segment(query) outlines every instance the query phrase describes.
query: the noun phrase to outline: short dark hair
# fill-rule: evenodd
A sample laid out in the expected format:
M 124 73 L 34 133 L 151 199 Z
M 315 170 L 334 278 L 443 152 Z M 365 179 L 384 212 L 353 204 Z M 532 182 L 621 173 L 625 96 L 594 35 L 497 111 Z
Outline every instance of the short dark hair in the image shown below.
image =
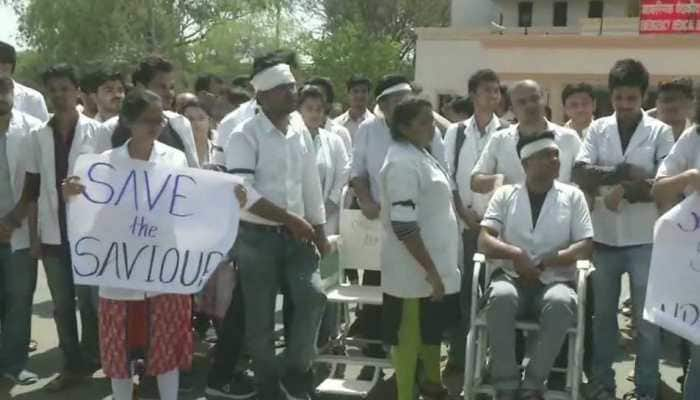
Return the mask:
M 393 139 L 397 141 L 405 140 L 401 128 L 411 124 L 418 115 L 421 109 L 426 108 L 432 109 L 432 105 L 430 101 L 422 97 L 411 95 L 402 100 L 396 107 L 394 111 L 391 126 L 391 134 Z
M 474 114 L 474 107 L 471 98 L 464 96 L 459 96 L 450 101 L 449 107 L 455 112 L 461 114 L 466 114 L 470 116 Z
M 8 43 L 4 42 L 5 41 L 0 41 L 0 63 L 12 64 L 12 72 L 14 73 L 16 65 L 17 59 L 16 51 L 14 47 Z
M 636 87 L 640 89 L 643 95 L 645 94 L 649 86 L 650 75 L 647 69 L 640 61 L 632 59 L 624 59 L 616 62 L 610 71 L 608 81 L 609 90 L 612 92 L 617 88 L 622 87 Z
M 251 95 L 245 90 L 239 87 L 229 88 L 225 93 L 227 99 L 230 103 L 234 104 L 243 103 L 251 99 Z
M 588 95 L 593 100 L 595 100 L 594 90 L 593 86 L 589 84 L 584 82 L 573 84 L 567 84 L 564 88 L 562 92 L 562 104 L 564 104 L 569 97 L 575 94 L 584 93 Z
M 324 77 L 314 77 L 305 83 L 316 86 L 322 89 L 325 93 L 325 98 L 328 104 L 332 104 L 335 100 L 335 94 L 333 84 L 330 78 Z
M 320 86 L 310 84 L 306 84 L 299 90 L 298 97 L 298 106 L 300 107 L 306 100 L 311 99 L 317 99 L 321 100 L 324 105 L 327 101 L 323 90 Z
M 694 97 L 694 92 L 693 83 L 692 79 L 688 78 L 678 78 L 668 81 L 663 81 L 658 84 L 658 94 L 665 92 L 679 92 L 688 99 L 692 100 Z
M 393 86 L 404 83 L 411 83 L 405 76 L 398 74 L 390 74 L 382 77 L 379 81 L 375 89 L 375 97 L 379 97 L 380 94 L 385 90 Z
M 159 55 L 150 55 L 140 62 L 137 70 L 133 73 L 132 78 L 134 84 L 140 84 L 146 87 L 153 80 L 158 73 L 169 73 L 174 71 L 174 65 L 167 59 Z
M 296 53 L 290 50 L 281 49 L 256 57 L 253 62 L 253 68 L 251 78 L 257 74 L 269 68 L 279 64 L 288 64 L 292 68 L 296 68 L 298 64 L 297 60 Z
M 491 69 L 480 69 L 470 76 L 468 82 L 468 92 L 471 94 L 477 91 L 479 86 L 483 83 L 487 83 L 494 82 L 500 85 L 500 80 L 496 72 Z
M 123 74 L 121 72 L 112 70 L 107 68 L 99 68 L 91 72 L 85 74 L 80 81 L 80 88 L 86 93 L 96 93 L 100 86 L 110 81 L 118 81 L 125 85 Z
M 358 86 L 366 86 L 369 92 L 372 85 L 371 80 L 367 76 L 359 74 L 354 74 L 348 79 L 346 83 L 346 87 L 347 91 L 349 91 Z
M 63 78 L 70 80 L 76 87 L 80 86 L 75 67 L 71 65 L 64 63 L 60 63 L 48 67 L 41 75 L 41 80 L 45 86 L 48 82 L 48 81 L 52 79 Z
M 201 91 L 209 91 L 212 84 L 217 83 L 222 84 L 223 80 L 219 76 L 212 74 L 205 74 L 197 77 L 194 88 L 196 94 Z

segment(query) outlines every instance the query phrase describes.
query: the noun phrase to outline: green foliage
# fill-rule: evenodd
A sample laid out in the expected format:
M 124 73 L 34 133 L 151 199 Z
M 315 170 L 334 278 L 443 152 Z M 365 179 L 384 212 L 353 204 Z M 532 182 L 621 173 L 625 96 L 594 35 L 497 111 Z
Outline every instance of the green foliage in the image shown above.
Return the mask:
M 226 78 L 249 73 L 251 61 L 256 54 L 282 47 L 292 48 L 300 54 L 303 76 L 317 75 L 330 77 L 338 86 L 337 91 L 340 99 L 344 98 L 343 84 L 352 73 L 364 73 L 374 81 L 388 72 L 401 72 L 411 76 L 415 43 L 415 26 L 445 26 L 449 18 L 449 0 L 128 0 L 0 0 L 1 4 L 12 4 L 20 17 L 20 34 L 28 50 L 19 56 L 18 79 L 28 82 L 35 82 L 40 71 L 47 65 L 58 62 L 69 62 L 85 70 L 95 63 L 115 65 L 126 73 L 147 53 L 160 53 L 177 63 L 182 72 L 182 84 L 189 85 L 199 73 L 216 73 Z
M 401 44 L 397 41 L 382 37 L 373 37 L 356 25 L 348 24 L 338 28 L 336 32 L 324 38 L 310 40 L 308 52 L 313 61 L 308 70 L 309 74 L 328 77 L 338 86 L 336 90 L 340 98 L 344 99 L 344 83 L 352 74 L 357 73 L 365 74 L 374 82 L 387 73 L 394 72 L 404 73 L 410 76 L 412 72 L 411 64 L 401 59 Z
M 160 53 L 183 65 L 187 63 L 190 47 L 202 41 L 210 30 L 225 22 L 232 21 L 256 11 L 265 3 L 261 0 L 40 0 L 13 0 L 13 4 L 19 15 L 20 33 L 27 45 L 40 56 L 41 64 L 46 65 L 57 62 L 68 62 L 81 66 L 96 61 L 119 65 L 131 65 L 148 53 Z

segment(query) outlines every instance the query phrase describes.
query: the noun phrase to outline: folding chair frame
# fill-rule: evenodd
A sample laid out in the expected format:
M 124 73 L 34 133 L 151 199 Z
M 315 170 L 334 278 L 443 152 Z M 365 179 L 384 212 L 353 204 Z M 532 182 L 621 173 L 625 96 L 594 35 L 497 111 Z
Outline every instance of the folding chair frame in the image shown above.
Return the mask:
M 486 266 L 486 257 L 478 252 L 473 259 L 474 263 L 470 317 L 470 330 L 467 336 L 465 365 L 464 388 L 464 400 L 475 399 L 477 394 L 485 394 L 495 398 L 495 389 L 484 382 L 488 344 L 488 338 L 485 320 L 478 315 L 482 312 L 478 308 L 481 297 L 479 291 L 479 278 L 481 271 Z M 566 386 L 565 391 L 547 391 L 545 395 L 546 399 L 579 400 L 583 363 L 587 277 L 593 270 L 589 261 L 578 261 L 577 266 L 577 318 L 576 325 L 567 331 L 568 341 L 568 367 L 566 371 Z M 531 322 L 516 321 L 516 330 L 535 332 L 539 329 L 539 324 Z M 554 368 L 553 371 L 564 372 L 560 369 Z M 487 285 L 490 280 L 487 278 Z

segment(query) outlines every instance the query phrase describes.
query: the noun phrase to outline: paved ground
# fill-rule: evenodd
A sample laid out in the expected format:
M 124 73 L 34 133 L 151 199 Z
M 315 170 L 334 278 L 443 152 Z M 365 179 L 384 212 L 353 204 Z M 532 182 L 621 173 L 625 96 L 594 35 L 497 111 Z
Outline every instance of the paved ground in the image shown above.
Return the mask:
M 36 385 L 26 387 L 14 386 L 8 380 L 0 380 L 0 400 L 12 399 L 25 400 L 110 400 L 109 381 L 99 372 L 82 386 L 66 392 L 58 394 L 48 393 L 42 389 L 61 367 L 61 355 L 57 347 L 57 338 L 55 332 L 55 326 L 51 317 L 51 306 L 50 297 L 43 273 L 40 273 L 39 282 L 35 299 L 35 304 L 33 320 L 33 338 L 39 342 L 39 349 L 31 355 L 29 366 L 34 372 L 38 373 L 41 379 Z M 679 386 L 676 382 L 676 378 L 680 375 L 680 370 L 676 361 L 676 346 L 672 340 L 666 340 L 665 344 L 667 357 L 670 361 L 664 361 L 661 368 L 663 380 L 666 386 L 663 390 L 662 400 L 673 400 L 680 399 L 679 393 Z M 207 370 L 206 353 L 206 345 L 200 345 L 196 356 L 194 365 L 196 385 L 195 391 L 189 395 L 180 397 L 184 400 L 195 400 L 204 399 L 203 394 Z M 633 359 L 626 351 L 618 360 L 616 367 L 617 372 L 619 396 L 632 389 L 632 384 L 625 379 L 632 367 Z M 390 400 L 386 387 L 380 387 L 372 397 L 376 399 Z M 630 347 L 630 340 L 624 340 L 624 334 L 621 346 Z

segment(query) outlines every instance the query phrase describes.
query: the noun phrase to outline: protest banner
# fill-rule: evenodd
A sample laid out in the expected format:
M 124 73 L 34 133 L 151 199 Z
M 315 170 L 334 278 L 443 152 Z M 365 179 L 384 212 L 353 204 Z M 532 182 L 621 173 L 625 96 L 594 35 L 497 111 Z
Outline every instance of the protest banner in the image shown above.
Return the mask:
M 700 196 L 693 194 L 661 217 L 656 223 L 654 231 L 654 243 L 644 311 L 644 318 L 700 346 L 700 283 Z
M 340 261 L 344 266 L 362 269 L 366 268 L 376 270 L 380 269 L 381 240 L 382 230 L 380 219 L 370 220 L 365 217 L 360 210 L 349 210 L 343 209 L 340 220 L 340 232 L 341 242 Z
M 168 293 L 191 294 L 200 291 L 234 243 L 237 233 L 240 212 L 234 189 L 237 178 L 216 172 L 188 168 L 176 169 L 143 161 L 119 159 L 109 155 L 82 155 L 77 161 L 73 174 L 81 178 L 85 192 L 67 201 L 68 229 L 75 284 L 111 287 Z
M 661 34 L 700 33 L 700 3 L 696 4 L 694 0 L 642 0 L 640 12 L 640 33 L 645 34 Z

